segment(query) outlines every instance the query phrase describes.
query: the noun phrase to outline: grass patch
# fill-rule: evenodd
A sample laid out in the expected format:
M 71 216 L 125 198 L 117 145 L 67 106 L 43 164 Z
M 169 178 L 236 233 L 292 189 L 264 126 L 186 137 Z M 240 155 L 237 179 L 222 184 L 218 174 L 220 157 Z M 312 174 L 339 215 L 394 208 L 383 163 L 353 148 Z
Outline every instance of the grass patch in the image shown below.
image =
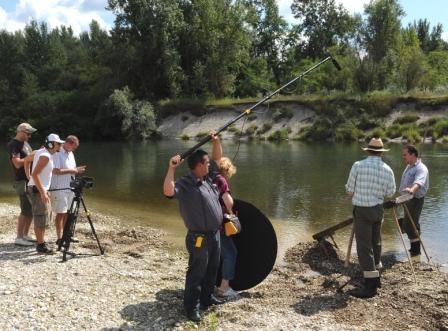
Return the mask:
M 404 115 L 395 119 L 393 123 L 394 124 L 406 124 L 413 123 L 417 122 L 420 118 L 416 113 L 408 113 Z
M 283 129 L 274 131 L 271 135 L 269 135 L 267 139 L 270 141 L 278 141 L 287 140 L 289 137 L 288 128 Z

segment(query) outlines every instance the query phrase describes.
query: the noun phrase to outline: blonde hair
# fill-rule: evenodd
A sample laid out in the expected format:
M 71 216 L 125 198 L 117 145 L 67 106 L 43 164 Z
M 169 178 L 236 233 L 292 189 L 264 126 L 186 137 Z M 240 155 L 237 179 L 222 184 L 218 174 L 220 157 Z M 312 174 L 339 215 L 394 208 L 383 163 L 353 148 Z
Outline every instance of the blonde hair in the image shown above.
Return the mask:
M 221 174 L 222 174 L 227 178 L 229 178 L 233 176 L 236 172 L 236 167 L 235 167 L 230 159 L 226 157 L 224 157 L 220 159 L 218 166 Z

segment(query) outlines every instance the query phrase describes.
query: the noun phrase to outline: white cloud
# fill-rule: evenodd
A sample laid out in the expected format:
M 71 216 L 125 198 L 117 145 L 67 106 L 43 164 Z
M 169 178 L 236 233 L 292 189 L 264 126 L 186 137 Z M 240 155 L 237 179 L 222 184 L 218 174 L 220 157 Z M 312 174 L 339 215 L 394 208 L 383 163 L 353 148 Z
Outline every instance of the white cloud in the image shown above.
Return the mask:
M 364 5 L 369 3 L 369 1 L 367 0 L 336 0 L 336 2 L 341 4 L 347 9 L 349 13 L 353 14 L 354 13 L 363 13 L 364 11 Z
M 448 42 L 448 32 L 443 32 L 442 35 L 442 39 Z
M 6 12 L 0 8 L 0 27 L 10 31 L 15 31 L 24 27 L 24 25 L 34 19 L 40 22 L 45 21 L 51 29 L 62 25 L 71 26 L 75 34 L 88 30 L 91 20 L 97 20 L 101 27 L 108 30 L 111 29 L 112 15 L 103 8 L 106 6 L 106 0 L 41 0 L 37 1 L 33 0 L 20 0 L 14 11 Z

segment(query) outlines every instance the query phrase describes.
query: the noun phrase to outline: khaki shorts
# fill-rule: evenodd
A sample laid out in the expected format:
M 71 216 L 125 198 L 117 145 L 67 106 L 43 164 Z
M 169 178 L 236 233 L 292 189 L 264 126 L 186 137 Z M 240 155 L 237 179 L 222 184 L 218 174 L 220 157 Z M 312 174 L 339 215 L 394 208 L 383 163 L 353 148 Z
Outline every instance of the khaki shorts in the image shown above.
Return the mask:
M 67 213 L 68 209 L 69 209 L 74 196 L 74 193 L 70 190 L 62 190 L 58 191 L 52 191 L 51 194 L 51 203 L 52 211 L 56 213 Z
M 33 216 L 32 212 L 32 208 L 29 200 L 27 194 L 26 189 L 27 181 L 23 180 L 19 180 L 21 181 L 15 181 L 13 184 L 15 191 L 19 198 L 20 202 L 21 215 L 28 217 L 32 217 Z
M 40 196 L 40 193 L 33 193 L 32 187 L 28 187 L 27 192 L 28 190 L 28 197 L 31 204 L 35 227 L 40 228 L 46 228 L 50 222 L 50 218 L 51 204 L 49 203 L 43 203 Z

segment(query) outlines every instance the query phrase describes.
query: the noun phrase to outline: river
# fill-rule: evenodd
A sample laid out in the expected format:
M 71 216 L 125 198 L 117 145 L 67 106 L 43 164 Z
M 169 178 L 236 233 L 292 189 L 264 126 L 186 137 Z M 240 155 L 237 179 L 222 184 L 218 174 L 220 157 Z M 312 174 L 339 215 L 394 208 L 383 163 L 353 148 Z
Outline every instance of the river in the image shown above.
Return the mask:
M 350 217 L 352 207 L 344 189 L 350 168 L 353 162 L 366 156 L 359 144 L 309 143 L 293 142 L 272 143 L 255 141 L 238 143 L 233 141 L 223 141 L 224 154 L 235 159 L 237 173 L 230 181 L 233 196 L 252 203 L 268 216 L 274 225 L 278 237 L 280 254 L 298 241 L 311 240 L 313 234 Z M 176 249 L 183 247 L 184 226 L 179 216 L 176 202 L 165 198 L 162 193 L 162 186 L 169 158 L 176 153 L 182 152 L 195 143 L 194 141 L 162 141 L 141 143 L 82 143 L 76 154 L 78 165 L 87 164 L 87 175 L 95 178 L 94 187 L 84 191 L 86 205 L 99 212 L 120 216 L 131 226 L 141 224 L 150 225 L 164 229 Z M 448 232 L 448 177 L 447 173 L 448 145 L 427 144 L 422 146 L 423 160 L 430 170 L 430 188 L 421 218 L 423 241 L 434 261 L 441 263 L 448 263 L 446 239 Z M 385 251 L 394 251 L 401 260 L 406 257 L 390 211 L 386 211 L 383 229 L 383 243 Z M 11 182 L 12 171 L 8 163 L 6 151 L 2 148 L 0 155 L 0 201 L 16 203 Z M 398 186 L 404 166 L 401 156 L 401 144 L 389 144 L 391 151 L 385 153 L 384 160 L 393 168 Z M 337 232 L 335 240 L 343 249 L 348 244 L 349 228 Z M 177 172 L 179 176 L 188 170 L 184 164 Z M 31 141 L 33 148 L 38 146 Z

